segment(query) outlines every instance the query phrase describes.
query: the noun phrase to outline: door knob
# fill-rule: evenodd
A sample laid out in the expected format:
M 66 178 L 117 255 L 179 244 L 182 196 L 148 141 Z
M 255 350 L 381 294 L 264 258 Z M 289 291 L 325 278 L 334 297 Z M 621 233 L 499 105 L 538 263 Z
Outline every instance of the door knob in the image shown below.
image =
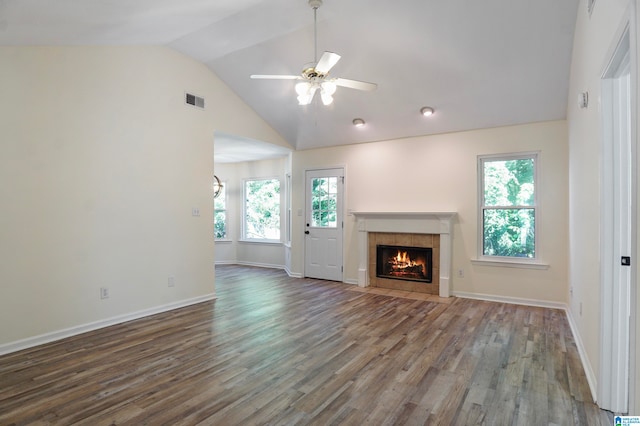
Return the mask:
M 310 234 L 310 232 L 311 231 L 307 230 L 306 229 L 305 234 Z

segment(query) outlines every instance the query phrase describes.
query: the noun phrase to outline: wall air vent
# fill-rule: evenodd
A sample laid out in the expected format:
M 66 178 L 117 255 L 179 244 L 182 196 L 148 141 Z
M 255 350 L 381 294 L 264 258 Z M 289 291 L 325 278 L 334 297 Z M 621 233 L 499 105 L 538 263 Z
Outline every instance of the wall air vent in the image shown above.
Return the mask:
M 185 103 L 203 109 L 205 108 L 205 103 L 204 98 L 188 93 L 185 93 Z

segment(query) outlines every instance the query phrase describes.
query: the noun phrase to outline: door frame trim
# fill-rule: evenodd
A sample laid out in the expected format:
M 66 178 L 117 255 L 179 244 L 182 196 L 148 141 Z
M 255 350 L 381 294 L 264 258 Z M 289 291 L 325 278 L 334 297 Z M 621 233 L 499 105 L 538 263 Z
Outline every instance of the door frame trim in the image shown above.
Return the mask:
M 637 171 L 637 76 L 635 29 L 635 7 L 631 6 L 628 10 L 608 52 L 600 79 L 601 96 L 600 117 L 602 128 L 601 140 L 600 247 L 601 268 L 600 273 L 600 365 L 598 383 L 597 401 L 599 406 L 612 411 L 624 413 L 631 412 L 635 396 L 635 384 L 632 379 L 635 375 L 635 325 L 637 274 L 637 224 L 637 186 L 636 181 Z M 632 259 L 628 290 L 622 286 L 611 287 L 607 285 L 616 275 L 619 259 L 616 259 L 616 240 L 613 236 L 615 232 L 616 214 L 619 214 L 619 206 L 615 206 L 614 188 L 616 177 L 613 147 L 616 140 L 613 108 L 615 100 L 614 81 L 618 78 L 617 71 L 619 67 L 628 56 L 629 65 L 629 125 L 630 163 L 629 178 L 630 213 L 629 224 L 622 231 L 630 234 L 630 255 Z M 626 321 L 628 326 L 620 328 Z

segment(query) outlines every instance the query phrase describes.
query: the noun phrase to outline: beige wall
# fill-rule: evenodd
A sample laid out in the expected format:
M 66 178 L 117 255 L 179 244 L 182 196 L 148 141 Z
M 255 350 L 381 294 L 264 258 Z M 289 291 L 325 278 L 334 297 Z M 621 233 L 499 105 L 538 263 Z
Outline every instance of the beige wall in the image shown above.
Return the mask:
M 587 370 L 591 369 L 595 381 L 599 375 L 600 331 L 600 241 L 598 237 L 600 226 L 600 196 L 601 164 L 600 147 L 601 133 L 599 103 L 601 93 L 600 79 L 608 59 L 612 53 L 622 28 L 627 2 L 618 0 L 598 0 L 590 18 L 586 10 L 586 2 L 581 2 L 576 23 L 570 81 L 569 101 L 567 114 L 569 146 L 570 224 L 570 257 L 569 266 L 570 284 L 573 288 L 573 296 L 570 300 L 570 310 L 575 321 L 588 358 Z M 581 109 L 577 105 L 578 93 L 588 91 L 590 100 L 589 108 Z
M 453 211 L 458 213 L 453 234 L 453 270 L 464 269 L 464 279 L 453 274 L 453 292 L 459 292 L 553 302 L 566 303 L 568 298 L 567 275 L 568 249 L 568 191 L 566 125 L 565 121 L 558 121 L 447 134 L 293 152 L 293 210 L 304 209 L 304 169 L 341 166 L 346 168 L 345 211 Z M 550 264 L 549 270 L 535 270 L 473 265 L 470 260 L 477 257 L 477 155 L 540 151 L 540 203 L 543 209 L 540 218 L 540 246 L 542 260 Z M 357 240 L 354 217 L 346 215 L 345 232 L 345 282 L 356 282 L 358 261 Z M 301 217 L 293 215 L 293 244 L 298 250 L 292 250 L 292 268 L 294 273 L 303 273 L 304 224 Z
M 211 183 L 213 164 L 213 131 L 218 130 L 285 145 L 284 141 L 203 65 L 171 50 L 158 47 L 0 47 L 0 196 L 3 205 L 0 220 L 0 345 L 75 328 L 214 294 Z M 207 103 L 204 111 L 183 104 L 185 90 L 204 97 Z M 102 301 L 99 297 L 99 287 L 109 287 L 110 298 Z M 175 276 L 175 288 L 168 288 L 168 276 Z M 191 217 L 192 207 L 200 208 L 200 217 Z

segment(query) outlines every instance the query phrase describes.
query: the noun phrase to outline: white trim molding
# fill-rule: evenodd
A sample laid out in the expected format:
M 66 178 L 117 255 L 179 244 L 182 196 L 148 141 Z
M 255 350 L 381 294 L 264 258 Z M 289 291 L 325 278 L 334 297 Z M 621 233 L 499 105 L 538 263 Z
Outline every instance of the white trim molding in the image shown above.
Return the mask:
M 216 299 L 215 293 L 205 295 L 180 301 L 126 314 L 121 315 L 52 332 L 39 335 L 0 345 L 0 355 L 11 353 L 74 336 L 91 331 L 157 314 Z
M 511 268 L 532 269 L 544 270 L 549 269 L 550 265 L 548 263 L 536 262 L 521 262 L 516 260 L 512 260 L 507 258 L 490 259 L 484 258 L 477 259 L 471 259 L 471 263 L 476 265 L 483 266 L 488 266 L 507 267 Z

